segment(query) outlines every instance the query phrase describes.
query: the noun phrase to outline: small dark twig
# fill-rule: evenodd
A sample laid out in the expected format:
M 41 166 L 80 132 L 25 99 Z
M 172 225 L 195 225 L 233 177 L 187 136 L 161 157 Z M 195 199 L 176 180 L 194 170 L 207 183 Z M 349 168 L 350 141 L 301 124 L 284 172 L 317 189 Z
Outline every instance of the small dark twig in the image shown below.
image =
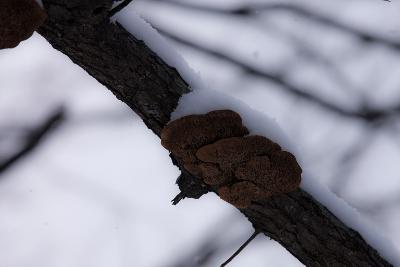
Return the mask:
M 111 9 L 108 15 L 108 17 L 112 17 L 113 16 L 124 8 L 130 4 L 133 0 L 125 0 L 120 4 L 115 7 L 116 8 Z
M 256 236 L 260 233 L 257 229 L 252 235 L 238 250 L 227 260 L 222 264 L 221 263 L 220 267 L 224 267 L 228 264 L 243 250 L 250 242 L 254 240 Z
M 176 205 L 182 200 L 186 197 L 185 193 L 181 192 L 171 201 L 173 205 Z

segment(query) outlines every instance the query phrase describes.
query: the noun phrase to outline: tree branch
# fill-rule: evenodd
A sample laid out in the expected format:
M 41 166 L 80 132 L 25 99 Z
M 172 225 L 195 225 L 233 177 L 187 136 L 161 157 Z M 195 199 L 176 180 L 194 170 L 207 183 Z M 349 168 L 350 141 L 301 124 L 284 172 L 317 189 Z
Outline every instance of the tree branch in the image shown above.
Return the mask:
M 133 37 L 122 26 L 113 24 L 108 21 L 108 12 L 111 7 L 111 0 L 44 0 L 44 5 L 48 13 L 48 20 L 40 29 L 40 33 L 57 49 L 64 53 L 110 90 L 136 112 L 153 132 L 159 135 L 162 128 L 168 123 L 171 113 L 177 105 L 179 98 L 190 90 L 188 86 L 179 75 L 176 70 L 168 66 L 142 42 Z M 255 229 L 275 239 L 303 263 L 310 266 L 392 266 L 377 254 L 375 249 L 368 245 L 358 233 L 347 227 L 325 208 L 305 192 L 299 190 L 292 193 L 271 198 L 261 203 L 255 203 L 248 208 L 241 211 L 253 225 Z M 186 176 L 193 183 L 202 183 L 192 176 Z

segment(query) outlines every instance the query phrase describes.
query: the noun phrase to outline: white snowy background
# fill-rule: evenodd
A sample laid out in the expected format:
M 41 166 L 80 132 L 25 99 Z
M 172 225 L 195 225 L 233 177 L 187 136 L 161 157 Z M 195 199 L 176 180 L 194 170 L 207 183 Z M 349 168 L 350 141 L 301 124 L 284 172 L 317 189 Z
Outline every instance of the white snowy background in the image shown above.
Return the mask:
M 14 49 L 0 51 L 0 162 L 24 145 L 25 133 L 40 124 L 58 107 L 63 106 L 67 111 L 66 119 L 28 156 L 0 175 L 0 267 L 42 266 L 47 267 L 91 266 L 184 267 L 200 266 L 215 267 L 228 258 L 252 232 L 252 226 L 232 207 L 210 193 L 199 200 L 185 200 L 175 207 L 169 202 L 178 192 L 175 180 L 179 172 L 170 162 L 167 152 L 160 146 L 158 138 L 149 131 L 137 116 L 107 90 L 63 55 L 55 50 L 38 34 Z M 309 100 L 301 98 L 262 78 L 253 76 L 237 66 L 173 41 L 172 45 L 211 88 L 222 91 L 275 118 L 287 134 L 301 149 L 311 175 L 355 207 L 400 249 L 400 232 L 398 225 L 400 217 L 400 126 L 396 106 L 400 105 L 400 49 L 377 42 L 363 42 L 352 34 L 314 21 L 309 18 L 280 10 L 264 12 L 260 10 L 255 16 L 241 17 L 203 11 L 164 1 L 136 1 L 126 9 L 136 11 L 157 28 L 211 50 L 217 51 L 262 71 L 277 73 L 287 81 L 345 110 L 358 110 L 362 107 L 383 109 L 391 114 L 383 120 L 371 122 L 356 117 L 339 115 Z M 227 0 L 211 1 L 179 0 L 184 4 L 203 5 L 223 9 L 256 3 L 286 3 L 301 7 L 348 26 L 400 44 L 400 3 L 396 0 L 389 3 L 381 0 L 308 0 L 274 1 Z M 228 266 L 303 266 L 277 243 L 264 236 L 260 236 Z

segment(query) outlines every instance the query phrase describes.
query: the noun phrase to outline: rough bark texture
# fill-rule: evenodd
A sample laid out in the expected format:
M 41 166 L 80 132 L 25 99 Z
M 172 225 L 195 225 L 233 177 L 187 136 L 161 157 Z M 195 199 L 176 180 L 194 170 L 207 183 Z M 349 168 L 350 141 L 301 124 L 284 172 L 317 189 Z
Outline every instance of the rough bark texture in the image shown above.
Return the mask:
M 137 113 L 151 130 L 158 135 L 168 121 L 182 94 L 189 92 L 188 86 L 175 69 L 168 66 L 142 42 L 137 40 L 119 25 L 110 24 L 106 16 L 112 4 L 112 0 L 43 0 L 48 16 L 45 25 L 40 28 L 40 33 L 57 49 L 65 54 L 110 90 Z M 325 208 L 305 192 L 301 190 L 287 194 L 279 195 L 241 210 L 255 228 L 279 242 L 306 266 L 390 266 L 372 247 L 368 245 L 358 233 L 347 227 Z M 210 189 L 184 170 L 179 180 L 181 189 L 188 190 L 184 196 L 197 198 Z
M 379 254 L 370 246 L 366 243 L 359 233 L 349 228 L 340 221 L 334 215 L 311 196 L 302 190 L 283 195 L 271 197 L 267 200 L 257 203 L 242 211 L 252 223 L 255 229 L 259 229 L 265 234 L 278 242 L 288 250 L 304 264 L 307 266 L 392 266 L 379 256 Z
M 100 0 L 52 0 L 50 1 L 43 1 L 48 14 L 48 19 L 39 31 L 54 47 L 69 56 L 73 62 L 80 66 L 115 94 L 117 98 L 124 102 L 140 116 L 148 127 L 158 135 L 163 127 L 169 120 L 171 112 L 174 110 L 181 95 L 189 91 L 188 86 L 173 68 L 169 67 L 154 53 L 119 25 L 110 23 L 108 19 L 104 19 L 107 15 L 111 7 L 112 1 Z

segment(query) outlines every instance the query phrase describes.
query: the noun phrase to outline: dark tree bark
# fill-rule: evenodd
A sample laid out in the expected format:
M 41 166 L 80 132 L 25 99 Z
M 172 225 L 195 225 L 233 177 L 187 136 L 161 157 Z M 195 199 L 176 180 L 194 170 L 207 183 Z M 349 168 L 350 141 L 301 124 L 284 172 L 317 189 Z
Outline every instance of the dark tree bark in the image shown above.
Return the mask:
M 48 19 L 39 31 L 54 47 L 69 56 L 72 61 L 80 66 L 115 94 L 117 98 L 124 102 L 143 119 L 148 128 L 158 135 L 163 127 L 169 120 L 171 112 L 174 110 L 181 95 L 190 91 L 188 86 L 175 69 L 168 66 L 142 42 L 138 40 L 119 25 L 110 23 L 107 16 L 113 1 L 98 0 L 53 0 L 51 1 L 43 1 L 47 9 Z
M 39 31 L 54 47 L 62 52 L 115 94 L 117 98 L 124 102 L 144 120 L 145 124 L 158 136 L 162 128 L 168 123 L 171 113 L 177 105 L 179 98 L 191 90 L 175 69 L 166 64 L 141 41 L 140 42 L 120 25 L 110 23 L 107 16 L 113 1 L 109 0 L 43 0 L 49 18 Z M 253 225 L 255 229 L 276 240 L 307 266 L 392 266 L 384 259 L 355 231 L 346 226 L 324 207 L 304 191 L 299 190 L 288 194 L 273 197 L 260 203 L 255 203 L 248 208 L 241 211 Z M 183 172 L 180 178 L 181 189 L 187 190 L 183 195 L 197 197 L 211 190 L 194 177 L 183 170 L 182 166 L 178 166 Z

